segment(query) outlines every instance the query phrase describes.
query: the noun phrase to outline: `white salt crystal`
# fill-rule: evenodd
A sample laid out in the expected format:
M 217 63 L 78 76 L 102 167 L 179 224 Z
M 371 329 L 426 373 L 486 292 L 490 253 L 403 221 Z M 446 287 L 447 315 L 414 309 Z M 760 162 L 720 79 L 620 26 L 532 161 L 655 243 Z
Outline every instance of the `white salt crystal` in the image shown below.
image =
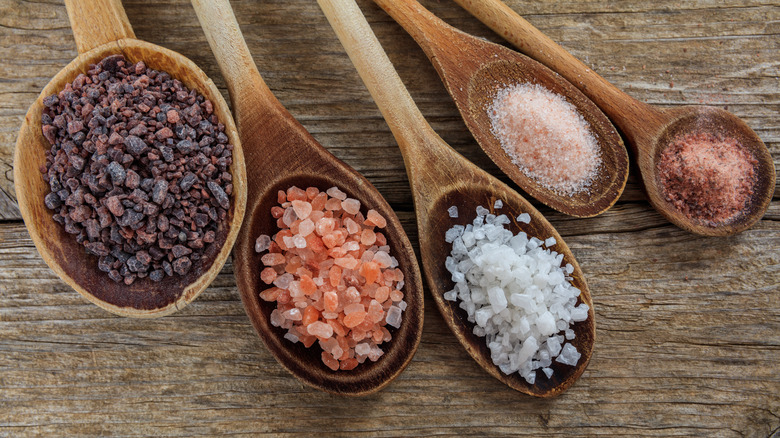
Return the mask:
M 256 239 L 255 246 L 255 251 L 258 253 L 268 250 L 270 246 L 271 240 L 270 236 L 263 234 Z
M 556 362 L 559 362 L 568 365 L 575 366 L 578 362 L 581 356 L 581 355 L 572 344 L 567 343 L 562 349 L 560 355 L 556 358 Z
M 553 372 L 553 371 L 551 368 L 547 367 L 543 368 L 542 369 L 542 370 L 548 379 L 552 376 Z
M 554 246 L 557 242 L 555 238 L 554 237 L 550 237 L 544 241 L 544 245 L 549 248 L 549 247 Z
M 453 206 L 455 205 L 452 206 L 447 209 L 450 218 L 458 218 L 458 210 L 457 206 Z
M 482 206 L 477 206 L 476 208 L 476 212 L 478 216 L 485 216 L 485 215 L 489 214 L 489 210 L 485 208 Z
M 388 325 L 393 326 L 391 327 L 399 328 L 401 323 L 401 309 L 395 306 L 391 306 L 387 311 L 385 319 Z
M 516 217 L 517 221 L 527 224 L 529 224 L 531 220 L 530 214 L 526 213 L 521 213 L 517 218 Z
M 500 209 L 503 207 L 503 203 L 502 200 L 498 199 L 497 199 L 494 204 L 493 208 L 496 209 Z
M 369 354 L 370 350 L 370 345 L 367 343 L 363 342 L 358 344 L 355 347 L 355 353 L 358 355 L 364 356 Z
M 289 332 L 284 335 L 284 338 L 292 342 L 293 343 L 297 343 L 299 340 L 298 336 Z

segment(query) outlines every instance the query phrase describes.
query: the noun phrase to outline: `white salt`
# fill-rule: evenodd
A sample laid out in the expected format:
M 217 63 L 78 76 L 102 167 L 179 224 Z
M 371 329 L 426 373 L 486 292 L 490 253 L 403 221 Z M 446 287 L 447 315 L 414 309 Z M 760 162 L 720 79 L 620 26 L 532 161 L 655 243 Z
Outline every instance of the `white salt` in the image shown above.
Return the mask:
M 536 371 L 542 369 L 547 378 L 551 378 L 553 360 L 575 366 L 581 356 L 571 344 L 562 345 L 565 341 L 573 339 L 574 333 L 570 325 L 587 319 L 589 308 L 584 302 L 576 306 L 580 291 L 569 282 L 566 275 L 574 271 L 570 264 L 562 265 L 564 256 L 547 248 L 557 243 L 548 239 L 544 241 L 521 232 L 516 235 L 503 227 L 510 221 L 505 215 L 494 216 L 481 206 L 476 208 L 477 216 L 470 225 L 455 226 L 446 232 L 445 240 L 453 245 L 444 267 L 451 273 L 455 287 L 443 295 L 446 300 L 459 301 L 459 307 L 465 310 L 469 321 L 475 324 L 472 331 L 475 335 L 485 337 L 494 364 L 506 374 L 518 373 L 532 385 L 537 377 Z M 526 223 L 530 221 L 530 215 L 525 213 L 517 219 Z M 394 306 L 389 309 L 386 320 L 390 323 Z
M 452 206 L 447 209 L 450 218 L 457 218 L 458 216 L 458 210 L 457 206 Z
M 587 190 L 593 181 L 601 164 L 600 149 L 588 123 L 571 103 L 562 96 L 536 84 L 516 84 L 499 90 L 488 110 L 492 132 L 514 164 L 523 172 L 543 186 L 562 195 L 570 195 Z
M 500 209 L 503 207 L 503 203 L 502 200 L 498 199 L 494 202 L 494 204 L 493 208 L 496 209 Z
M 527 213 L 523 213 L 516 217 L 517 221 L 527 224 L 528 224 L 532 221 L 531 220 L 530 214 Z

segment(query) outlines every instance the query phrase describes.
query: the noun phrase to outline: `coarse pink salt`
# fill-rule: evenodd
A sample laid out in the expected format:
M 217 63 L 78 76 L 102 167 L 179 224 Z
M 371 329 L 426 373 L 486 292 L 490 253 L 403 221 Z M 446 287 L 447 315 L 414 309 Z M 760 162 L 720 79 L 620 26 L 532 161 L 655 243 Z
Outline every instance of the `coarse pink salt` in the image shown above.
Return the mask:
M 488 111 L 492 131 L 511 160 L 523 173 L 543 186 L 557 193 L 568 196 L 588 190 L 597 174 L 601 162 L 600 149 L 588 123 L 571 103 L 567 102 L 565 98 L 537 84 L 516 84 L 499 90 Z
M 304 190 L 292 187 L 277 194 L 279 205 L 270 209 L 281 230 L 272 237 L 259 236 L 255 247 L 269 251 L 260 258 L 265 268 L 259 274 L 263 283 L 274 285 L 258 294 L 262 300 L 277 303 L 270 317 L 271 324 L 287 330 L 284 336 L 289 342 L 300 342 L 307 348 L 317 343 L 322 349 L 322 362 L 332 370 L 351 370 L 366 360 L 377 361 L 384 353 L 380 345 L 393 337 L 384 325 L 389 323 L 396 328 L 400 325 L 400 310 L 406 308 L 401 290 L 404 275 L 390 255 L 386 237 L 374 229 L 386 226 L 387 220 L 375 210 L 369 210 L 365 216 L 360 212 L 360 202 L 335 187 L 323 192 L 311 187 Z

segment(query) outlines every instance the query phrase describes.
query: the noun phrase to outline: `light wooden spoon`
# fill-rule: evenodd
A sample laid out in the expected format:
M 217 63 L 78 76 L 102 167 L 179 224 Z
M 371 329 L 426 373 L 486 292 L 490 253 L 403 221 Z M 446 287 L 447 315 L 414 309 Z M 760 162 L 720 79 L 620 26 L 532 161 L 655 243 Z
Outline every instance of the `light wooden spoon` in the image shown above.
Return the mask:
M 595 338 L 594 313 L 590 294 L 582 273 L 570 250 L 550 223 L 523 197 L 455 152 L 435 133 L 418 109 L 359 9 L 353 0 L 317 0 L 395 136 L 403 155 L 414 198 L 421 252 L 425 276 L 433 297 L 446 322 L 469 354 L 490 374 L 515 390 L 535 396 L 546 397 L 557 395 L 572 385 L 585 369 L 591 356 Z M 549 380 L 540 372 L 534 385 L 529 385 L 519 374 L 505 375 L 493 364 L 484 338 L 472 334 L 474 324 L 467 321 L 467 314 L 455 303 L 444 299 L 443 294 L 455 286 L 444 264 L 451 248 L 444 240 L 445 232 L 454 225 L 470 223 L 476 215 L 476 206 L 492 208 L 498 198 L 507 206 L 497 212 L 506 214 L 513 218 L 524 212 L 533 217 L 529 225 L 510 225 L 514 234 L 521 230 L 540 238 L 555 237 L 557 244 L 551 248 L 564 255 L 564 263 L 571 263 L 574 268 L 573 284 L 582 291 L 580 299 L 590 307 L 588 319 L 573 326 L 576 336 L 572 343 L 583 355 L 576 367 L 554 363 L 554 376 Z M 454 205 L 460 211 L 458 219 L 450 218 L 447 209 Z
M 257 70 L 228 0 L 192 0 L 197 15 L 227 83 L 239 132 L 243 141 L 249 171 L 247 216 L 234 248 L 234 265 L 239 288 L 246 311 L 258 334 L 281 365 L 305 383 L 328 392 L 347 395 L 365 395 L 383 388 L 402 372 L 412 358 L 420 342 L 423 323 L 423 291 L 420 271 L 411 245 L 395 213 L 373 185 L 360 174 L 329 153 L 293 117 L 272 94 Z M 278 190 L 285 190 L 293 185 L 303 188 L 314 186 L 323 191 L 337 185 L 350 196 L 361 201 L 362 209 L 373 208 L 384 216 L 388 223 L 384 233 L 405 277 L 404 295 L 408 306 L 404 312 L 401 328 L 392 332 L 393 337 L 381 358 L 376 362 L 367 361 L 351 371 L 332 371 L 322 363 L 319 346 L 306 349 L 301 343 L 294 344 L 283 338 L 286 330 L 270 325 L 270 314 L 276 306 L 259 298 L 259 292 L 268 287 L 260 279 L 262 264 L 254 248 L 256 238 L 262 234 L 273 235 L 279 230 L 269 210 L 276 204 Z
M 460 5 L 523 52 L 559 73 L 580 89 L 606 113 L 626 137 L 637 161 L 649 200 L 653 207 L 674 224 L 693 233 L 710 236 L 723 236 L 737 233 L 749 228 L 762 218 L 770 203 L 775 189 L 776 172 L 772 158 L 765 145 L 753 130 L 739 118 L 722 109 L 708 106 L 686 106 L 669 109 L 660 109 L 636 100 L 615 87 L 562 48 L 499 0 L 454 0 Z M 657 163 L 662 151 L 676 136 L 707 131 L 717 136 L 731 137 L 748 150 L 758 161 L 754 192 L 743 213 L 731 221 L 715 226 L 690 219 L 681 213 L 661 195 L 657 173 Z
M 228 107 L 216 86 L 194 63 L 176 52 L 136 39 L 122 6 L 120 0 L 93 1 L 89 0 L 65 0 L 79 55 L 49 82 L 27 112 L 17 141 L 14 158 L 14 178 L 18 205 L 28 230 L 41 256 L 60 278 L 90 301 L 115 314 L 131 317 L 155 317 L 173 313 L 195 299 L 217 275 L 227 259 L 243 219 L 246 199 L 245 170 L 241 144 Z M 203 257 L 186 276 L 170 276 L 156 284 L 147 278 L 137 280 L 130 286 L 109 280 L 106 274 L 97 269 L 97 256 L 89 255 L 63 227 L 52 219 L 52 212 L 44 206 L 44 197 L 50 190 L 39 169 L 45 162 L 45 151 L 52 147 L 42 134 L 41 119 L 44 98 L 63 89 L 65 85 L 106 57 L 120 53 L 131 62 L 144 61 L 149 68 L 164 71 L 210 100 L 219 119 L 226 127 L 225 131 L 234 147 L 231 171 L 233 178 L 233 194 L 226 222 L 219 225 L 216 242 L 208 247 Z
M 433 64 L 472 134 L 482 148 L 504 173 L 529 194 L 541 202 L 563 213 L 578 217 L 589 217 L 603 213 L 617 201 L 625 186 L 628 173 L 628 155 L 621 139 L 607 117 L 585 95 L 563 78 L 543 65 L 525 56 L 500 45 L 467 34 L 445 23 L 414 0 L 373 0 L 393 17 L 419 44 Z M 598 143 L 602 160 L 597 176 L 587 190 L 568 195 L 562 195 L 543 186 L 518 168 L 504 150 L 491 129 L 489 109 L 498 91 L 506 86 L 525 83 L 539 85 L 563 97 L 572 104 L 588 123 Z

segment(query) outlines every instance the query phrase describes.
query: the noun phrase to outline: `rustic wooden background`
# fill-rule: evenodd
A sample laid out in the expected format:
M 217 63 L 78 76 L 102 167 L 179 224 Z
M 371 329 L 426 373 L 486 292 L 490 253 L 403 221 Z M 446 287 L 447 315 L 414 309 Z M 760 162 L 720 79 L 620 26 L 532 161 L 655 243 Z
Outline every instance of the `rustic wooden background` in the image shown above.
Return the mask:
M 426 300 L 425 329 L 421 346 L 406 372 L 382 392 L 358 400 L 316 392 L 289 376 L 264 348 L 244 313 L 229 262 L 215 282 L 197 301 L 171 317 L 153 320 L 120 319 L 92 305 L 57 279 L 35 250 L 16 207 L 12 176 L 12 153 L 24 113 L 48 80 L 77 54 L 64 7 L 59 0 L 0 0 L 0 436 L 149 435 L 159 436 L 258 435 L 439 435 L 780 436 L 780 195 L 776 194 L 765 218 L 750 230 L 730 238 L 703 238 L 678 230 L 650 208 L 633 174 L 619 203 L 599 218 L 572 219 L 542 208 L 575 253 L 590 284 L 597 317 L 597 345 L 588 370 L 568 392 L 553 400 L 534 400 L 502 386 L 474 363 L 446 328 L 431 299 Z M 780 166 L 780 4 L 777 0 L 509 0 L 510 6 L 617 85 L 641 100 L 660 105 L 708 104 L 728 108 L 757 131 Z M 330 151 L 366 175 L 398 211 L 413 242 L 417 240 L 410 190 L 394 139 L 314 0 L 241 0 L 232 4 L 260 71 L 280 100 Z M 437 132 L 458 151 L 492 173 L 501 176 L 472 139 L 430 64 L 408 35 L 369 0 L 359 3 L 420 107 Z M 190 5 L 184 0 L 146 1 L 123 2 L 138 38 L 181 52 L 202 67 L 224 91 L 224 83 Z M 496 42 L 500 38 L 449 0 L 423 0 L 425 5 L 454 26 Z

